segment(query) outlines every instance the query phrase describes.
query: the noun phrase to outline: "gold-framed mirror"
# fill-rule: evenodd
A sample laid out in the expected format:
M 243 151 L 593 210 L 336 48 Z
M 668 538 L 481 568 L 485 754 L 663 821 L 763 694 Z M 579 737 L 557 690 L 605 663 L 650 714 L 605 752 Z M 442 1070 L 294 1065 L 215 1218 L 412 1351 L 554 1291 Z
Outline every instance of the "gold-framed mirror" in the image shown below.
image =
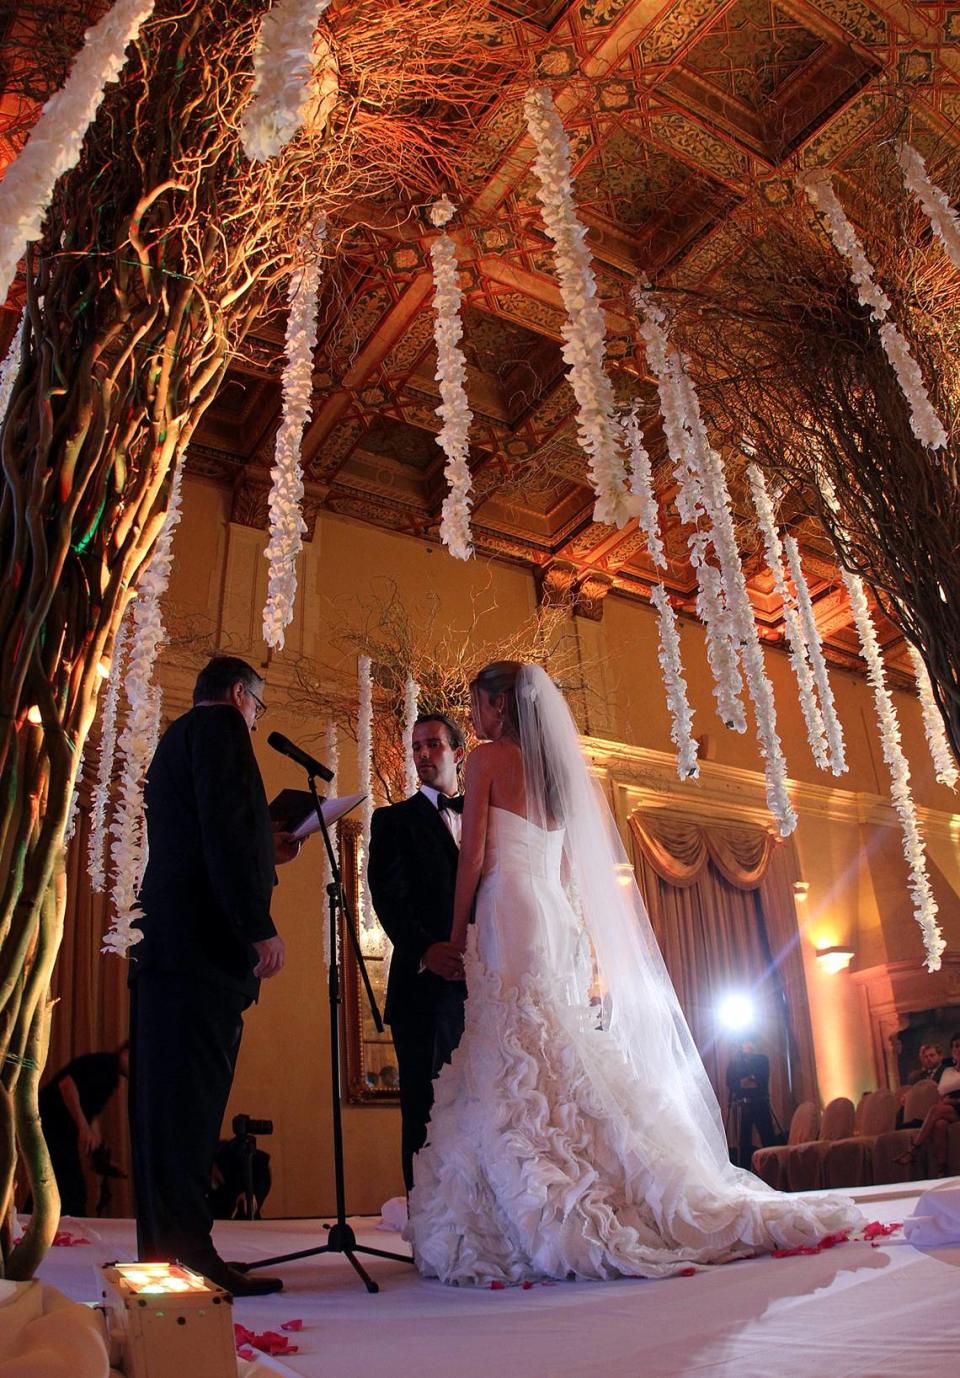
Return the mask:
M 343 1073 L 343 1099 L 350 1104 L 399 1104 L 397 1063 L 389 1028 L 378 1034 L 372 1017 L 352 947 L 348 942 L 342 955 L 343 987 L 342 1020 Z M 345 894 L 354 924 L 358 926 L 361 852 L 361 826 L 356 820 L 344 819 L 338 825 L 338 842 Z M 360 947 L 381 1015 L 386 1001 L 387 962 L 384 951 L 357 926 Z

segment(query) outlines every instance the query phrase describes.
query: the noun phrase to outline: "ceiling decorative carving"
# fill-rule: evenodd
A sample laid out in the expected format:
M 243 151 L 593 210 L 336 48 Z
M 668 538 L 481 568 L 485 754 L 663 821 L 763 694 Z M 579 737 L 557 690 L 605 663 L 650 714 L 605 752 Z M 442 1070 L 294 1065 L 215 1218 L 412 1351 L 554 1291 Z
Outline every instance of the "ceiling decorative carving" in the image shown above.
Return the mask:
M 759 195 L 774 205 L 797 165 L 831 164 L 844 171 L 890 110 L 890 92 L 909 93 L 918 142 L 946 137 L 960 114 L 960 5 L 885 0 L 599 0 L 490 0 L 503 22 L 501 37 L 552 87 L 573 147 L 577 200 L 586 223 L 608 330 L 608 364 L 618 402 L 639 401 L 664 509 L 669 589 L 679 609 L 692 610 L 696 592 L 660 440 L 655 398 L 629 305 L 628 290 L 638 271 L 690 287 L 721 271 L 750 227 L 750 202 Z M 462 271 L 477 545 L 479 553 L 526 564 L 538 573 L 545 596 L 565 582 L 596 616 L 608 589 L 645 599 L 654 575 L 637 530 L 596 527 L 560 346 L 561 302 L 531 172 L 533 153 L 515 99 L 488 110 L 462 162 L 475 194 L 454 229 Z M 314 412 L 303 445 L 311 517 L 322 510 L 436 541 L 443 493 L 428 248 L 432 231 L 422 214 L 367 207 L 363 227 L 347 236 L 328 272 L 314 383 Z M 189 460 L 193 469 L 236 490 L 235 508 L 258 520 L 279 413 L 282 323 L 271 317 L 246 343 L 198 432 Z M 834 657 L 849 664 L 857 645 L 823 540 L 805 535 L 804 555 L 820 623 Z M 754 546 L 744 551 L 759 627 L 774 642 L 784 634 L 778 600 Z M 897 657 L 898 637 L 883 623 L 881 636 Z

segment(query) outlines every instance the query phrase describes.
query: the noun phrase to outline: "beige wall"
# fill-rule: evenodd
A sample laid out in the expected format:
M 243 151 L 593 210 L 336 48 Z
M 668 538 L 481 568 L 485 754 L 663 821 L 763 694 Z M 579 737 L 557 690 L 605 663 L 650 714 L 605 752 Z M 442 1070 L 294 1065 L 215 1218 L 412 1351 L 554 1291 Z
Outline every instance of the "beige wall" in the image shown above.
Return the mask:
M 799 911 L 822 1096 L 859 1093 L 875 1082 L 861 994 L 848 973 L 826 977 L 815 963 L 814 947 L 850 942 L 862 967 L 897 959 L 919 963 L 920 939 L 911 919 L 905 871 L 867 686 L 855 675 L 836 671 L 833 681 L 847 742 L 850 771 L 838 781 L 817 771 L 810 757 L 788 661 L 782 653 L 768 650 L 766 658 L 801 821 L 795 840 L 800 873 L 809 888 Z M 275 1118 L 279 1131 L 270 1145 L 276 1174 L 270 1213 L 288 1215 L 329 1210 L 332 1201 L 326 988 L 321 958 L 318 848 L 308 848 L 298 862 L 282 871 L 274 913 L 288 943 L 287 967 L 250 1014 L 231 1109 Z M 471 622 L 471 598 L 485 609 L 476 631 L 484 639 L 505 635 L 537 607 L 534 580 L 528 572 L 501 563 L 455 561 L 436 546 L 322 514 L 302 560 L 301 595 L 286 653 L 265 666 L 275 701 L 297 655 L 328 657 L 329 638 L 372 589 L 394 580 L 412 616 L 438 595 L 444 619 L 460 627 Z M 709 734 L 712 758 L 704 785 L 681 785 L 669 774 L 669 723 L 656 658 L 656 623 L 649 609 L 614 593 L 607 596 L 602 623 L 576 622 L 585 660 L 600 691 L 589 703 L 586 727 L 592 736 L 648 753 L 668 794 L 694 806 L 699 797 L 716 814 L 762 816 L 763 784 L 755 738 L 725 731 L 714 714 L 702 634 L 694 621 L 682 624 L 682 647 L 698 734 Z M 188 480 L 169 599 L 179 626 L 187 615 L 226 649 L 264 665 L 266 656 L 259 629 L 266 582 L 263 533 L 228 522 L 228 497 L 208 483 Z M 345 1108 L 349 1209 L 369 1212 L 400 1189 L 398 1112 L 385 1107 Z M 952 795 L 934 783 L 915 699 L 897 692 L 896 699 L 920 805 L 931 811 L 930 851 L 943 875 L 944 924 L 953 950 L 960 950 L 959 887 Z M 299 783 L 296 770 L 266 748 L 262 733 L 256 744 L 268 791 Z M 168 712 L 184 706 L 189 676 L 168 669 Z M 293 736 L 313 726 L 278 708 L 268 722 Z M 355 767 L 344 741 L 341 786 L 349 789 Z M 614 787 L 618 765 L 609 766 Z

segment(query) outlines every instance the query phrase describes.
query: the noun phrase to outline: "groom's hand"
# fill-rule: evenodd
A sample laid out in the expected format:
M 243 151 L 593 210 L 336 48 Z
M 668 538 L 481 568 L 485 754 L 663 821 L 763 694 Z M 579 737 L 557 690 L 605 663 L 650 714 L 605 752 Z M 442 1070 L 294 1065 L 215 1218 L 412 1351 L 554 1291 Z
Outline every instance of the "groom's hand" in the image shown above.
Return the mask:
M 447 980 L 458 980 L 463 978 L 463 962 L 461 952 L 450 942 L 436 942 L 428 947 L 423 954 L 422 962 L 425 969 Z

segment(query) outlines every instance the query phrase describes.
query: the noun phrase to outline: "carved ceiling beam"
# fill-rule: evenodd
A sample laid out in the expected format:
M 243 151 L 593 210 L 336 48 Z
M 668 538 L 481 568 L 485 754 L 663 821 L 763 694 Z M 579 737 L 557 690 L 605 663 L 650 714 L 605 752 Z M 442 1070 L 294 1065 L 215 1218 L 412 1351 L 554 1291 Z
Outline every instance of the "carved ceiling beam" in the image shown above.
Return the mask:
M 395 304 L 383 317 L 362 348 L 351 366 L 344 374 L 337 389 L 328 396 L 305 432 L 302 447 L 304 467 L 308 469 L 325 440 L 353 403 L 351 392 L 364 384 L 383 361 L 432 292 L 432 275 L 425 271 L 414 278 Z

